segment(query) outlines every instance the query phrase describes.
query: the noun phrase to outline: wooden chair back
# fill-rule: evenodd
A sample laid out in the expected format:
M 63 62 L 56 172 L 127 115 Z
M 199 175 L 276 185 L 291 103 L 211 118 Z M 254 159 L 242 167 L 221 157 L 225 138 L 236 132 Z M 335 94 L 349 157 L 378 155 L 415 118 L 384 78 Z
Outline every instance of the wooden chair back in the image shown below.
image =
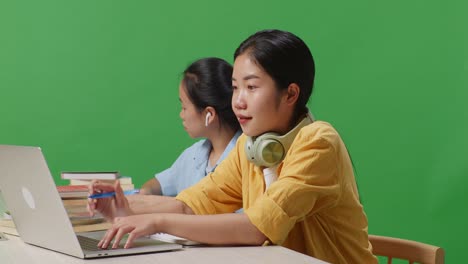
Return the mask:
M 374 255 L 387 257 L 387 263 L 391 264 L 393 259 L 399 259 L 408 260 L 409 264 L 417 263 L 426 264 L 444 264 L 445 253 L 443 248 L 419 242 L 410 240 L 374 235 L 369 235 L 369 240 L 372 245 Z

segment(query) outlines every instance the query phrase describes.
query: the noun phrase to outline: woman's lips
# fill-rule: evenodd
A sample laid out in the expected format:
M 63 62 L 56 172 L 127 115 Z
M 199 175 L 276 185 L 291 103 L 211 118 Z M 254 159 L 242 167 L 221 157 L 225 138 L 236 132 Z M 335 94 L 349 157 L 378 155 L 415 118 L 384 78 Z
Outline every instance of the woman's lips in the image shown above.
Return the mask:
M 237 117 L 240 124 L 243 125 L 245 124 L 252 119 L 252 117 L 242 116 L 243 115 L 238 115 Z

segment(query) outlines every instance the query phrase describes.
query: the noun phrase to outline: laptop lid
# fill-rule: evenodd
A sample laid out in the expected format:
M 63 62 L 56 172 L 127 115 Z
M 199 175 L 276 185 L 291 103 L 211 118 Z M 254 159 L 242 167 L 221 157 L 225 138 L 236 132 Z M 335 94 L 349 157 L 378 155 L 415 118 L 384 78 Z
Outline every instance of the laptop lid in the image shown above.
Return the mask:
M 131 249 L 105 250 L 107 252 L 83 252 L 62 202 L 40 147 L 0 145 L 0 186 L 6 205 L 12 216 L 19 234 L 24 242 L 59 252 L 81 258 L 131 254 L 181 249 L 180 245 L 153 240 L 155 245 L 149 245 L 146 241 L 142 247 L 135 247 Z

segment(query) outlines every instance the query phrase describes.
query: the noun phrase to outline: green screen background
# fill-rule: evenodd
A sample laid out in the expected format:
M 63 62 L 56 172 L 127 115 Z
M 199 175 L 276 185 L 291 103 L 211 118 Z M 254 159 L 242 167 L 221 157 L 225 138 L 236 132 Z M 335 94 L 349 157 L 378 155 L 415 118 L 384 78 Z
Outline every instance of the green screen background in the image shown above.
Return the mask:
M 217 56 L 232 62 L 232 54 L 240 42 L 255 31 L 266 28 L 278 28 L 294 32 L 307 42 L 315 57 L 317 69 L 316 85 L 309 106 L 317 118 L 330 122 L 338 129 L 350 150 L 356 169 L 361 198 L 368 216 L 370 233 L 413 239 L 445 247 L 447 263 L 462 263 L 468 239 L 468 197 L 467 193 L 468 176 L 467 53 L 467 5 L 465 1 L 265 1 L 110 1 L 11 1 L 1 0 L 0 9 L 0 144 L 33 145 L 42 147 L 57 184 L 65 184 L 58 175 L 65 170 L 118 170 L 124 175 L 131 176 L 138 187 L 157 172 L 170 166 L 183 149 L 194 142 L 184 131 L 179 118 L 178 84 L 183 69 L 192 61 L 205 56 Z

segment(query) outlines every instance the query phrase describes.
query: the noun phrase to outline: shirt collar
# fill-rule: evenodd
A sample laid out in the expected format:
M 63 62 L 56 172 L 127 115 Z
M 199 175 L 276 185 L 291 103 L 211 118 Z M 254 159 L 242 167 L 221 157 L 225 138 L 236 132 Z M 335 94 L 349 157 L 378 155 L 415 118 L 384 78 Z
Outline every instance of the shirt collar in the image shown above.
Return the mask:
M 210 141 L 205 139 L 202 143 L 202 144 L 195 156 L 196 164 L 197 162 L 197 167 L 199 167 L 203 165 L 207 166 L 210 152 L 212 148 L 212 145 Z M 234 147 L 236 143 L 238 138 L 242 133 L 242 131 L 238 130 L 234 135 L 217 161 L 215 165 L 212 170 L 214 170 L 221 161 L 225 159 L 230 152 Z

